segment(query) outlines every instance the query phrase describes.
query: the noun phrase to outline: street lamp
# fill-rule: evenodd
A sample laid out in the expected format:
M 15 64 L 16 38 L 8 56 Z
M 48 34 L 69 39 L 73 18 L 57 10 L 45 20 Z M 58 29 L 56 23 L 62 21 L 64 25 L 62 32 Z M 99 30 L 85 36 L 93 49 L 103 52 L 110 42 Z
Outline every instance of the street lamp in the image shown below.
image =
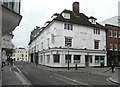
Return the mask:
M 67 58 L 68 62 L 68 71 L 69 69 L 69 43 L 67 46 L 68 54 Z

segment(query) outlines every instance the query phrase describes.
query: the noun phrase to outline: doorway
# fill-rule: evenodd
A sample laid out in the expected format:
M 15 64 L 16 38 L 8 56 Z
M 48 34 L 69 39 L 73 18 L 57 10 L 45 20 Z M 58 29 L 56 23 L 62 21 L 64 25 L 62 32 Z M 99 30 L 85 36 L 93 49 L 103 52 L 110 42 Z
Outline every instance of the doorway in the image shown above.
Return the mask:
M 33 62 L 33 54 L 31 54 L 31 62 Z
M 85 55 L 85 66 L 89 66 L 89 59 L 88 55 Z

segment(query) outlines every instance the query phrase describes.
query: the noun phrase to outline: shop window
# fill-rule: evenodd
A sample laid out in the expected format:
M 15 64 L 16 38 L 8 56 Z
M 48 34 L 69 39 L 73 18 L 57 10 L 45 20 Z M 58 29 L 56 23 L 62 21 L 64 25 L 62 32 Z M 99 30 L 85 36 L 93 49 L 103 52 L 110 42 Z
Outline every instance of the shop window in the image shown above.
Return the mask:
M 71 63 L 71 55 L 67 56 L 69 55 L 65 55 L 65 63 L 68 63 L 68 56 L 69 58 L 69 63 Z
M 99 63 L 99 56 L 95 56 L 95 63 Z
M 60 61 L 60 55 L 59 54 L 55 54 L 53 55 L 54 61 L 54 63 L 59 63 Z
M 115 50 L 117 50 L 117 42 L 115 45 Z
M 50 61 L 50 55 L 47 55 L 47 63 L 51 62 Z
M 120 43 L 119 45 L 119 52 L 120 50 Z
M 81 55 L 74 55 L 74 63 L 80 63 L 80 59 Z
M 112 50 L 113 50 L 113 43 L 110 43 L 109 45 L 109 49 Z
M 95 56 L 95 63 L 104 63 L 105 56 Z
M 104 63 L 104 56 L 100 56 L 100 62 L 103 63 Z
M 89 55 L 90 63 L 92 63 L 92 56 Z

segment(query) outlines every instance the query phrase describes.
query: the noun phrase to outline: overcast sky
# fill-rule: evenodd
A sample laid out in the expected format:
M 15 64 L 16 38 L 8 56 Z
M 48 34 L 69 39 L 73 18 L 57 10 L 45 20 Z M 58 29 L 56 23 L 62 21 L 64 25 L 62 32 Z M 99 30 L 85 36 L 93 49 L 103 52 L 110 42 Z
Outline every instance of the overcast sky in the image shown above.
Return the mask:
M 90 16 L 95 16 L 93 17 L 97 18 L 97 22 L 99 22 L 112 17 L 118 15 L 118 3 L 120 0 L 21 0 L 21 14 L 23 17 L 19 26 L 14 30 L 13 35 L 14 33 L 13 43 L 15 46 L 16 47 L 22 47 L 27 48 L 28 46 L 31 31 L 37 26 L 38 26 L 42 27 L 46 21 L 47 21 L 51 20 L 51 16 L 55 13 L 61 13 L 64 9 L 71 10 L 72 10 L 72 3 L 76 1 L 80 3 L 80 13 L 83 13 L 89 17 Z

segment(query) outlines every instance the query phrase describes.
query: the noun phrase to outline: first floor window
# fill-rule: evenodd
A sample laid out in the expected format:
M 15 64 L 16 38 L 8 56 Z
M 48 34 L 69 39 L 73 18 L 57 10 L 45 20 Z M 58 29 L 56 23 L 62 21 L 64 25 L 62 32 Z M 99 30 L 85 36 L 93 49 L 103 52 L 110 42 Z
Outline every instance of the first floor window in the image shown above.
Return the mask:
M 94 49 L 99 49 L 99 42 L 100 41 L 96 40 L 94 42 Z
M 78 55 L 74 55 L 74 63 L 80 63 L 80 57 L 82 56 Z
M 65 37 L 65 46 L 68 46 L 68 44 L 70 48 L 72 45 L 72 38 L 70 37 Z
M 65 55 L 65 63 L 68 63 L 68 60 L 70 64 L 71 62 L 71 55 Z
M 112 29 L 109 29 L 109 37 L 112 37 Z
M 59 54 L 55 54 L 53 55 L 54 61 L 54 63 L 59 63 L 60 61 L 60 55 Z
M 119 39 L 120 37 L 120 30 L 119 32 Z
M 118 31 L 114 30 L 114 37 L 117 37 L 117 32 Z

